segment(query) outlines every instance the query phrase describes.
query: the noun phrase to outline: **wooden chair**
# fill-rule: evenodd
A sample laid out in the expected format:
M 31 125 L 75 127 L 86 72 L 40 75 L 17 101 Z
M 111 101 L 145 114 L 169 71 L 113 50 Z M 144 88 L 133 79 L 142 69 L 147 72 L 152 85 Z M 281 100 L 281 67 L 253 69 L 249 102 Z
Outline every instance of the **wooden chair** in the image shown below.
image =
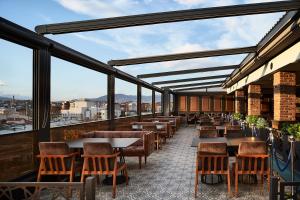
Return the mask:
M 199 182 L 199 174 L 202 175 L 208 175 L 212 174 L 217 175 L 225 175 L 227 176 L 228 192 L 230 195 L 230 172 L 228 156 L 227 151 L 227 144 L 225 143 L 199 143 L 196 161 L 196 167 L 195 188 L 195 197 L 197 197 L 198 186 Z
M 235 179 L 235 192 L 237 195 L 238 191 L 238 176 L 241 175 L 260 175 L 261 179 L 261 184 L 263 184 L 263 179 L 264 175 L 267 175 L 268 181 L 268 189 L 270 186 L 270 169 L 268 165 L 268 160 L 269 154 L 268 156 L 265 142 L 242 142 L 239 146 L 238 153 L 236 156 L 236 163 L 233 164 L 233 167 Z
M 199 138 L 211 138 L 218 137 L 218 131 L 217 131 L 215 126 L 201 126 L 199 130 Z
M 117 161 L 120 154 L 120 152 L 114 153 L 113 149 L 109 143 L 84 143 L 84 154 L 81 156 L 85 159 L 84 160 L 82 171 L 81 182 L 85 182 L 84 181 L 85 176 L 92 175 L 112 175 L 113 177 L 113 188 L 112 197 L 115 198 L 116 194 L 116 180 L 118 172 L 123 171 L 126 178 L 126 185 L 128 185 L 128 181 L 127 166 L 125 162 L 121 163 Z
M 64 175 L 69 176 L 69 182 L 72 182 L 74 177 L 75 169 L 75 158 L 78 153 L 71 152 L 68 146 L 65 142 L 41 142 L 39 143 L 40 155 L 38 155 L 38 157 L 40 159 L 40 163 L 38 173 L 37 182 L 41 182 L 41 177 L 45 175 Z
M 238 125 L 227 125 L 226 127 L 225 125 L 224 135 L 229 138 L 233 138 L 242 137 L 243 135 L 243 133 L 240 126 Z

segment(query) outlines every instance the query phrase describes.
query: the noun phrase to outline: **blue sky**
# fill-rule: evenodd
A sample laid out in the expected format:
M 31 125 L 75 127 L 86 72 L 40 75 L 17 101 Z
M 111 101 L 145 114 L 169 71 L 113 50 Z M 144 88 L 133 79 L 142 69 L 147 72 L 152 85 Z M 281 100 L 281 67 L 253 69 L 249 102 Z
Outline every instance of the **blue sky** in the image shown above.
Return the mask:
M 271 28 L 284 13 L 269 14 L 193 21 L 116 29 L 59 35 L 45 35 L 48 37 L 64 44 L 103 62 L 114 59 L 196 51 L 215 49 L 240 47 L 256 45 L 259 41 Z M 36 25 L 52 23 L 110 17 L 155 12 L 238 4 L 260 2 L 266 2 L 266 0 L 43 0 L 0 0 L 0 16 L 32 30 Z M 51 60 L 53 66 L 51 75 L 52 87 L 51 95 L 53 100 L 87 97 L 96 97 L 106 94 L 106 80 L 104 75 L 77 66 L 55 58 Z M 0 94 L 11 94 L 25 96 L 31 96 L 31 77 L 32 51 L 9 43 L 2 40 L 0 44 L 1 57 L 0 64 Z M 120 69 L 133 75 L 166 71 L 234 64 L 239 64 L 246 55 L 236 55 L 211 58 L 177 61 L 120 67 Z M 144 79 L 148 82 L 211 75 L 212 72 L 178 76 Z M 135 94 L 135 87 L 129 84 L 120 83 L 115 90 L 119 93 Z M 224 71 L 214 72 L 215 75 L 229 73 L 230 71 Z

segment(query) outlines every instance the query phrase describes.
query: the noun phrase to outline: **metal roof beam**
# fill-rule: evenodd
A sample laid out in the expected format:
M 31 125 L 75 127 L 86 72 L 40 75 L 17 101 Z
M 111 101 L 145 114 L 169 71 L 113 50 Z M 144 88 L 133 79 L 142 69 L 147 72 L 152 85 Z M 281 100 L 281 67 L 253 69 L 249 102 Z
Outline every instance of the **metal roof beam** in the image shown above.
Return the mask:
M 183 82 L 198 81 L 203 80 L 216 79 L 225 78 L 229 76 L 231 74 L 226 74 L 224 75 L 209 76 L 203 77 L 192 78 L 182 79 L 170 80 L 166 81 L 152 82 L 152 85 L 158 85 L 167 84 L 174 83 Z
M 171 61 L 189 59 L 200 58 L 217 56 L 232 55 L 237 54 L 252 53 L 256 51 L 256 46 L 252 46 L 250 47 L 233 48 L 227 49 L 223 49 L 213 50 L 203 51 L 193 52 L 174 54 L 163 55 L 144 57 L 134 58 L 115 60 L 111 60 L 107 63 L 111 66 L 121 66 L 138 64 L 151 63 L 160 62 Z
M 239 67 L 239 65 L 229 65 L 227 66 L 212 67 L 202 68 L 193 69 L 183 70 L 174 71 L 162 72 L 157 73 L 145 74 L 137 75 L 137 78 L 148 78 L 155 77 L 168 76 L 175 75 L 188 74 L 193 73 L 206 72 L 213 71 L 224 70 L 235 69 Z
M 219 85 L 211 85 L 207 86 L 195 87 L 186 88 L 174 90 L 172 91 L 176 92 L 181 91 L 192 90 L 201 89 L 216 88 L 221 87 L 221 84 L 217 84 Z
M 40 25 L 35 27 L 36 32 L 40 34 L 59 34 L 77 32 L 99 30 L 118 28 L 127 27 L 165 23 L 205 19 L 215 18 L 236 16 L 258 14 L 277 12 L 296 10 L 300 8 L 300 1 L 277 1 L 279 2 L 256 3 L 250 4 L 234 5 L 218 7 L 202 8 L 196 9 L 184 10 L 165 12 L 144 14 L 100 19 L 70 22 L 50 24 Z
M 205 82 L 197 83 L 187 84 L 173 85 L 161 87 L 164 89 L 165 88 L 173 89 L 171 88 L 175 88 L 190 87 L 194 86 L 207 85 L 216 84 L 220 84 L 224 82 L 224 80 L 220 81 L 215 81 Z

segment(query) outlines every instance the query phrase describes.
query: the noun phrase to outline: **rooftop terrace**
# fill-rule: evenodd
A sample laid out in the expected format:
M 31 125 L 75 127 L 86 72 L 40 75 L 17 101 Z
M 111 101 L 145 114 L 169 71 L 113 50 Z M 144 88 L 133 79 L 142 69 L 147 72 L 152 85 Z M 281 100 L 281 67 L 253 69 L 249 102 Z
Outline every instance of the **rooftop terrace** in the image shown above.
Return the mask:
M 34 4 L 32 8 L 28 4 L 18 13 L 19 3 L 0 3 L 3 14 L 0 19 L 0 67 L 0 195 L 0 199 L 4 198 L 7 185 L 14 184 L 20 187 L 25 180 L 34 186 L 45 187 L 40 198 L 45 199 L 52 195 L 50 187 L 61 186 L 58 190 L 68 196 L 67 187 L 75 187 L 76 193 L 86 195 L 86 199 L 169 199 L 264 199 L 293 198 L 284 196 L 285 192 L 299 199 L 300 171 L 299 151 L 300 129 L 300 67 L 300 1 L 275 1 L 256 3 L 234 1 L 237 5 L 221 5 L 210 2 L 186 7 L 179 2 L 154 7 L 144 14 L 145 7 L 140 7 L 141 3 L 121 3 L 115 6 L 127 10 L 124 15 L 106 15 L 94 20 L 93 11 L 106 11 L 100 5 L 113 6 L 104 2 L 82 2 L 74 0 L 75 9 L 68 1 L 48 2 L 44 5 Z M 104 147 L 92 149 L 98 157 L 116 156 L 120 162 L 117 166 L 128 166 L 129 184 L 118 184 L 114 194 L 112 185 L 94 184 L 95 179 L 80 179 L 84 173 L 102 173 L 111 167 L 100 168 L 103 163 L 99 161 L 95 170 L 87 169 L 84 156 L 90 156 L 83 142 L 105 142 Z M 63 155 L 61 159 L 74 157 L 76 165 L 80 170 L 70 177 L 70 183 L 57 175 L 66 172 L 65 166 L 58 167 L 56 160 L 54 170 L 50 160 L 42 162 L 45 155 L 56 159 L 57 155 L 43 150 L 43 145 L 52 150 L 64 145 L 58 152 Z M 90 17 L 73 18 L 69 21 L 58 17 L 56 21 L 41 15 L 37 18 L 30 13 L 40 7 L 42 12 L 64 8 Z M 15 199 L 20 199 L 20 188 L 12 193 Z M 44 173 L 54 173 L 56 178 L 42 177 Z M 19 13 L 30 18 L 30 22 L 21 20 Z M 217 183 L 209 184 L 209 177 L 217 178 Z M 129 12 L 130 8 L 140 8 L 140 10 Z M 66 148 L 76 154 L 66 154 Z M 64 161 L 68 169 L 70 161 Z M 122 167 L 123 178 L 127 175 Z M 232 190 L 227 189 L 230 181 Z M 264 31 L 259 27 L 266 25 Z M 154 2 L 148 2 L 152 7 Z M 48 185 L 48 181 L 55 182 Z

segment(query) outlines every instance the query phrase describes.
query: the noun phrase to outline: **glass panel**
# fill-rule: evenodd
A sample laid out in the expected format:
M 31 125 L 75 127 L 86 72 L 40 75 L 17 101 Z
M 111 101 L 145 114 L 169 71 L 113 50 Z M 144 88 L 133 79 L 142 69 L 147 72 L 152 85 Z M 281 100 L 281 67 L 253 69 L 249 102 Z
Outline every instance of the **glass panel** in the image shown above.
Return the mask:
M 53 127 L 61 126 L 70 124 L 74 124 L 92 121 L 103 120 L 107 120 L 107 75 L 86 68 L 54 57 L 52 57 L 51 61 L 51 122 L 50 126 Z
M 148 114 L 152 114 L 152 90 L 142 87 L 142 98 L 141 103 L 142 101 L 141 110 L 141 114 L 143 115 Z
M 123 80 L 119 79 L 116 78 L 115 83 L 115 116 L 116 118 L 130 116 L 136 116 L 137 114 L 137 85 L 134 84 Z
M 174 111 L 174 95 L 172 94 L 170 94 L 170 113 L 172 114 Z
M 157 92 L 155 92 L 155 113 L 161 113 L 162 111 L 162 103 L 161 105 L 162 101 L 162 97 L 161 93 Z
M 0 135 L 5 134 L 32 130 L 32 97 L 33 79 L 32 75 L 33 71 L 33 59 L 32 61 L 33 54 L 33 50 L 4 40 L 0 39 L 0 52 L 1 50 L 0 59 L 0 127 Z

